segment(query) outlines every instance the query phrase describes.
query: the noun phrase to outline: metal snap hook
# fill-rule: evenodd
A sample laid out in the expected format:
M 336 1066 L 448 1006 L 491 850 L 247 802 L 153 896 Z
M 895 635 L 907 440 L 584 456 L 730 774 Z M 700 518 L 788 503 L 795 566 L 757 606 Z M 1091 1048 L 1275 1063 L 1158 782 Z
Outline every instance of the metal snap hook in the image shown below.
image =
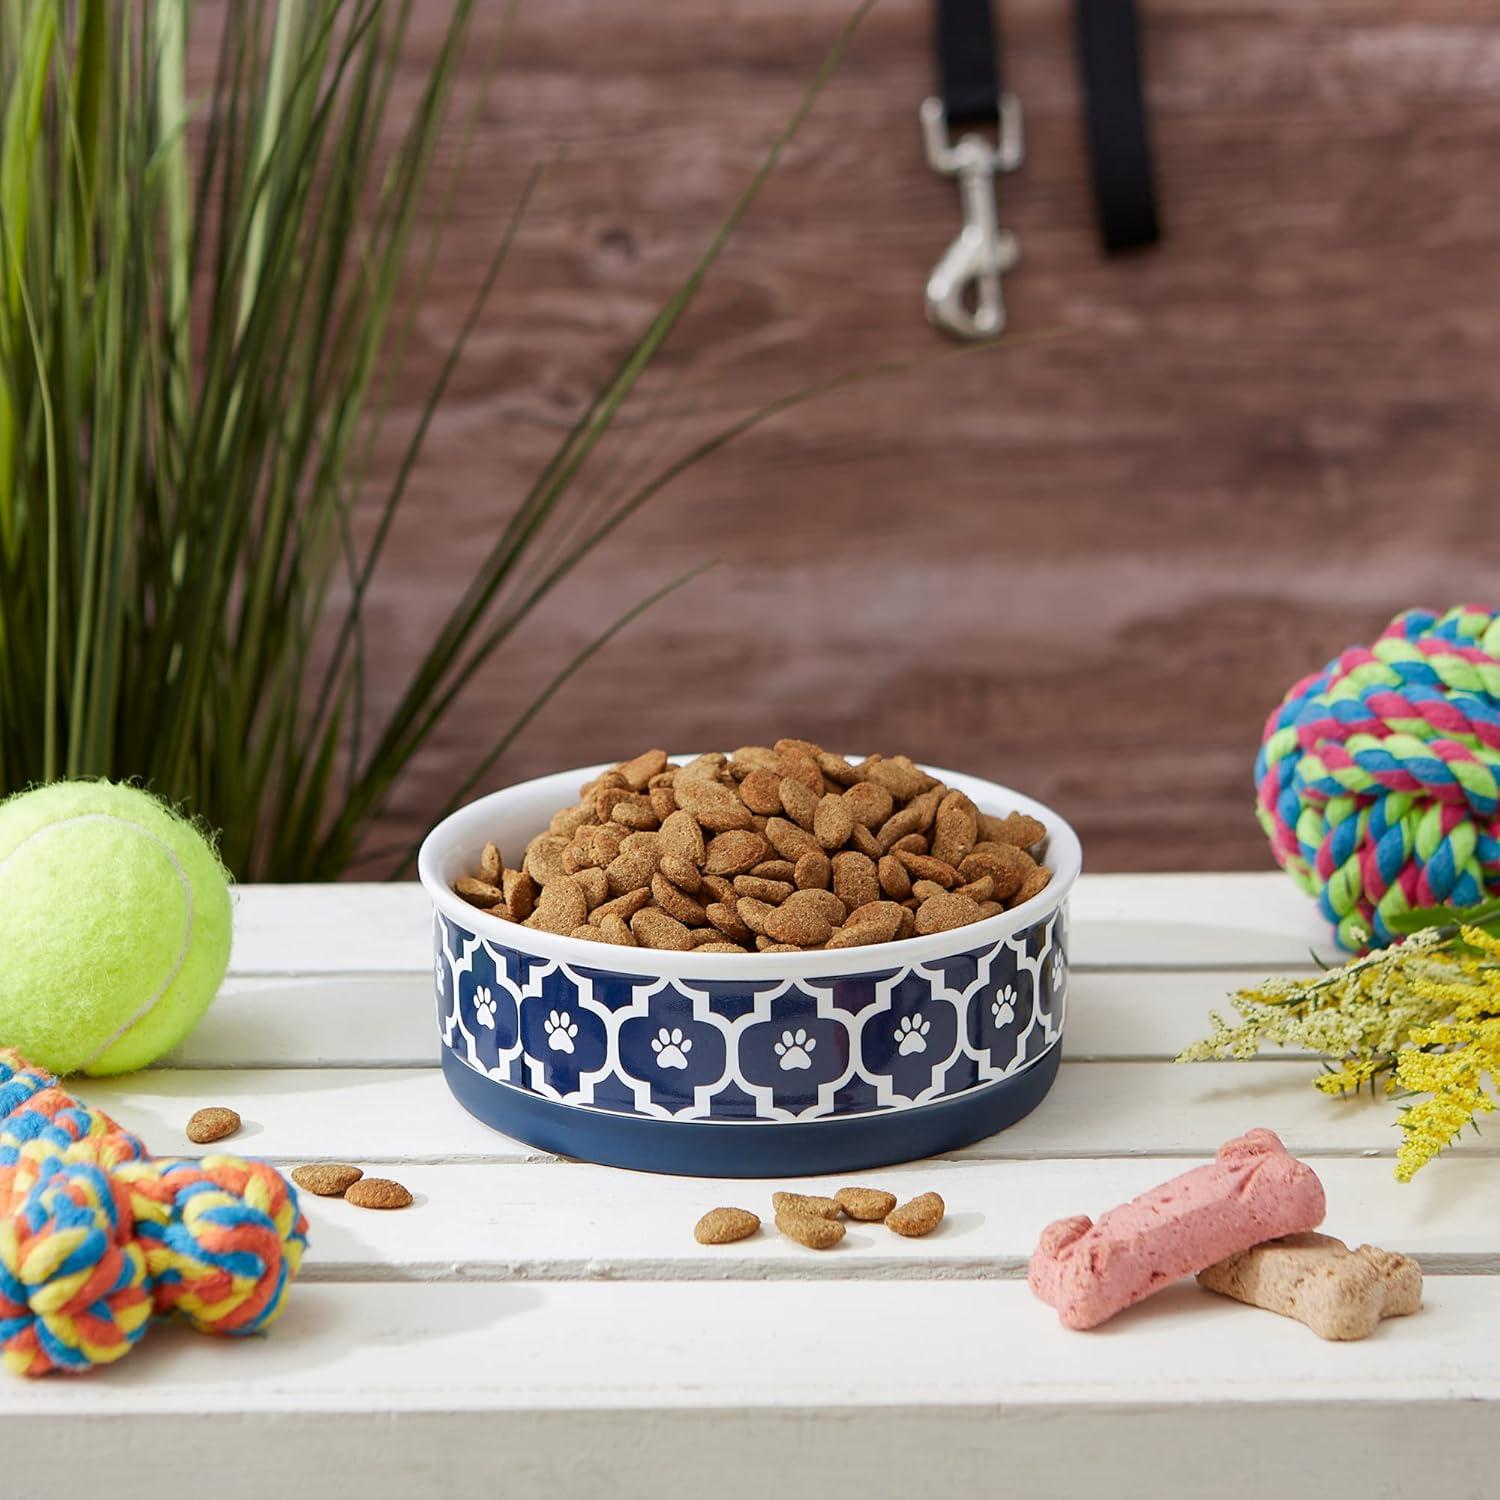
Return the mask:
M 1020 259 L 1017 238 L 998 224 L 995 176 L 1019 167 L 1024 154 L 1020 108 L 1014 94 L 1002 95 L 999 140 L 993 145 L 985 137 L 969 132 L 954 142 L 949 137 L 942 101 L 934 97 L 923 101 L 919 114 L 928 164 L 937 174 L 957 178 L 964 227 L 931 272 L 925 289 L 928 321 L 961 338 L 976 339 L 992 337 L 1004 330 L 1006 318 L 1000 277 Z

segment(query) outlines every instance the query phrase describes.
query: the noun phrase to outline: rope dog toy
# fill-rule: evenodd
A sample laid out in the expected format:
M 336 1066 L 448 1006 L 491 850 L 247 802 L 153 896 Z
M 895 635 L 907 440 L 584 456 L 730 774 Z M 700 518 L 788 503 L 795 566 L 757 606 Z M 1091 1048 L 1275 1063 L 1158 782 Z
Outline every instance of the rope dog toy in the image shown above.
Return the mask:
M 234 1336 L 260 1332 L 280 1314 L 305 1249 L 307 1229 L 294 1188 L 269 1164 L 222 1154 L 193 1160 L 153 1159 L 138 1138 L 62 1090 L 54 1076 L 29 1065 L 16 1052 L 0 1049 L 0 1359 L 14 1372 L 35 1377 L 59 1370 L 76 1374 L 122 1358 L 140 1340 L 153 1316 L 180 1315 L 201 1332 Z
M 1387 920 L 1409 908 L 1444 904 L 1469 906 L 1500 890 L 1500 611 L 1462 605 L 1444 613 L 1413 609 L 1398 616 L 1371 647 L 1350 647 L 1320 672 L 1295 683 L 1267 722 L 1255 769 L 1258 816 L 1277 860 L 1318 902 L 1346 949 L 1388 945 L 1395 936 Z

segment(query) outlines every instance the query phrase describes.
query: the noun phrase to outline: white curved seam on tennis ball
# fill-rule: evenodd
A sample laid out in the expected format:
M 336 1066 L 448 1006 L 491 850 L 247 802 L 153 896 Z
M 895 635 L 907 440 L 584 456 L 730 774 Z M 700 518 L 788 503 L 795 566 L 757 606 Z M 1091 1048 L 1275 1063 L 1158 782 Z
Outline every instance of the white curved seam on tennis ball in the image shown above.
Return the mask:
M 94 822 L 122 825 L 153 843 L 169 860 L 183 887 L 186 906 L 183 941 L 175 962 L 166 979 L 156 992 L 93 1053 L 77 1066 L 82 1071 L 96 1062 L 138 1023 L 145 1019 L 170 990 L 184 967 L 190 950 L 195 914 L 195 904 L 193 888 L 175 851 L 152 831 L 124 817 L 109 813 L 79 814 L 39 828 L 25 838 L 0 860 L 0 876 L 10 861 L 34 840 L 68 827 Z

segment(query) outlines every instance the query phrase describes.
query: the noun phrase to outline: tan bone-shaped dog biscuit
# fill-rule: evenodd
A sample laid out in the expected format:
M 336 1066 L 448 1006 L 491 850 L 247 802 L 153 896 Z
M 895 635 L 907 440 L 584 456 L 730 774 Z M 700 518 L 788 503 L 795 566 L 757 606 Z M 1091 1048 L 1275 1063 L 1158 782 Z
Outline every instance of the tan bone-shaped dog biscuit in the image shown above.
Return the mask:
M 1297 1319 L 1326 1340 L 1357 1340 L 1372 1335 L 1383 1318 L 1413 1314 L 1421 1307 L 1422 1275 L 1418 1263 L 1407 1257 L 1366 1245 L 1351 1251 L 1340 1239 L 1318 1233 L 1305 1232 L 1274 1239 L 1227 1258 L 1198 1273 L 1198 1282 L 1208 1289 L 1254 1306 Z

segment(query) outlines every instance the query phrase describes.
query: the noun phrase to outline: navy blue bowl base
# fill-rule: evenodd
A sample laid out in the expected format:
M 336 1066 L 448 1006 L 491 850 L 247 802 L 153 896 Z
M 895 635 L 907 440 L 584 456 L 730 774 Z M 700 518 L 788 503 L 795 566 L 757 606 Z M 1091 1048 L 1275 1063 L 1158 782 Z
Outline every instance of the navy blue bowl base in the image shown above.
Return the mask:
M 1057 1045 L 1017 1075 L 926 1106 L 844 1118 L 830 1117 L 806 1123 L 722 1124 L 644 1118 L 560 1104 L 479 1074 L 445 1045 L 441 1059 L 448 1086 L 460 1104 L 480 1121 L 525 1143 L 553 1153 L 613 1167 L 680 1175 L 731 1178 L 761 1178 L 844 1173 L 929 1157 L 963 1148 L 1017 1122 L 1041 1103 L 1056 1077 L 1062 1049 Z
M 1065 908 L 1057 908 L 1021 930 L 958 952 L 817 976 L 671 977 L 542 958 L 439 913 L 435 920 L 435 989 L 445 1072 L 452 1090 L 476 1117 L 531 1144 L 607 1164 L 715 1176 L 849 1170 L 953 1150 L 1011 1124 L 1035 1107 L 1055 1075 L 1064 1026 L 1068 977 Z M 877 948 L 850 951 L 852 965 L 877 963 L 884 954 Z M 631 962 L 622 950 L 603 948 L 601 962 Z

